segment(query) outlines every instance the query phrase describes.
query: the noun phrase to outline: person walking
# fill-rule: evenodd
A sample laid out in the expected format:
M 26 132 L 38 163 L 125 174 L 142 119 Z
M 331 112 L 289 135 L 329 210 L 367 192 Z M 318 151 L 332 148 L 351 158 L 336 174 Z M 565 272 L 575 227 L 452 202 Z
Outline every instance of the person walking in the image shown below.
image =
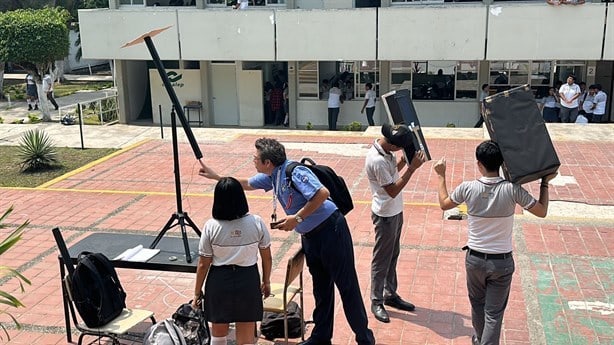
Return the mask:
M 366 83 L 365 86 L 365 99 L 361 111 L 361 115 L 366 110 L 366 114 L 369 126 L 373 126 L 375 125 L 373 117 L 375 110 L 376 94 L 374 90 L 372 90 L 372 83 Z
M 474 128 L 481 128 L 484 122 L 485 104 L 485 98 L 489 96 L 489 84 L 483 84 L 481 88 L 480 94 L 479 97 L 479 118 L 475 125 L 474 124 Z
M 365 161 L 365 169 L 372 194 L 371 215 L 375 231 L 375 241 L 371 266 L 371 310 L 377 320 L 386 323 L 390 322 L 390 317 L 383 305 L 406 311 L 413 311 L 416 307 L 411 303 L 404 301 L 397 293 L 397 287 L 398 283 L 396 269 L 398 258 L 400 254 L 400 239 L 403 226 L 403 202 L 402 191 L 409 181 L 414 172 L 423 164 L 426 159 L 423 151 L 417 152 L 413 157 L 408 167 L 403 156 L 398 162 L 395 153 L 405 148 L 412 150 L 413 146 L 410 129 L 405 125 L 392 126 L 386 122 L 382 127 L 382 137 L 376 140 L 368 151 Z M 402 175 L 398 173 L 407 165 Z
M 208 321 L 212 323 L 211 345 L 225 345 L 230 323 L 236 323 L 236 344 L 241 345 L 256 344 L 254 335 L 255 321 L 262 321 L 263 309 L 263 296 L 268 297 L 270 293 L 270 275 L 272 266 L 271 245 L 270 236 L 266 226 L 259 216 L 250 214 L 246 197 L 239 181 L 231 177 L 222 177 L 215 186 L 212 214 L 213 218 L 207 221 L 203 229 L 199 245 L 199 255 L 194 292 L 193 307 L 200 307 L 204 289 L 204 310 Z M 262 280 L 261 282 L 257 262 L 259 252 L 262 263 Z
M 286 176 L 285 168 L 291 161 L 287 159 L 284 146 L 275 139 L 261 138 L 255 141 L 254 164 L 257 174 L 249 178 L 238 178 L 245 190 L 273 190 L 273 201 L 272 222 L 276 222 L 274 228 L 281 231 L 295 231 L 301 235 L 302 248 L 305 252 L 306 262 L 312 277 L 315 306 L 313 313 L 314 327 L 309 338 L 298 345 L 331 345 L 334 321 L 334 287 L 337 286 L 342 302 L 345 315 L 359 345 L 375 345 L 374 333 L 368 328 L 368 319 L 362 298 L 355 266 L 352 238 L 346 219 L 329 197 L 330 193 L 321 183 L 309 168 L 299 165 L 294 168 L 290 176 Z M 219 180 L 221 176 L 204 164 L 198 174 L 206 178 Z M 285 218 L 277 220 L 277 204 L 281 205 L 286 214 Z
M 27 74 L 26 79 L 25 77 L 26 87 L 26 99 L 28 107 L 28 110 L 38 110 L 38 96 L 37 87 L 34 78 L 31 74 Z
M 48 101 L 50 101 L 55 108 L 55 110 L 59 110 L 59 107 L 56 101 L 53 96 L 53 80 L 49 74 L 45 74 L 42 85 L 43 91 L 46 95 Z
M 499 169 L 504 161 L 498 143 L 488 140 L 479 144 L 476 149 L 477 168 L 482 176 L 477 180 L 463 182 L 448 195 L 446 184 L 446 159 L 441 159 L 432 167 L 439 179 L 438 196 L 439 204 L 442 210 L 447 210 L 466 202 L 468 217 L 468 240 L 466 246 L 465 263 L 468 294 L 471 306 L 472 322 L 475 333 L 472 337 L 472 344 L 495 345 L 499 343 L 503 317 L 509 297 L 512 278 L 515 267 L 512 251 L 512 236 L 516 203 L 532 214 L 542 218 L 547 215 L 549 200 L 548 186 L 551 179 L 555 177 L 556 173 L 545 176 L 541 179 L 539 197 L 538 201 L 521 186 L 505 180 L 499 174 Z

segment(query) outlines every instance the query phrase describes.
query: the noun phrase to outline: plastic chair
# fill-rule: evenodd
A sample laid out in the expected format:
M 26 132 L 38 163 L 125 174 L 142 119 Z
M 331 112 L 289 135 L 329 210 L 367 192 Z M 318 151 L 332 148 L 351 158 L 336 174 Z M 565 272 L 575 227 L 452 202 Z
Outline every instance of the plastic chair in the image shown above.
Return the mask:
M 284 283 L 271 283 L 271 295 L 264 300 L 264 312 L 284 313 L 284 328 L 285 344 L 288 344 L 288 332 L 287 307 L 289 302 L 293 300 L 296 295 L 299 295 L 299 300 L 301 325 L 304 325 L 303 296 L 303 271 L 305 259 L 305 254 L 301 248 L 288 261 L 285 279 Z M 304 327 L 301 327 L 301 339 L 304 340 Z M 299 285 L 290 285 L 299 277 Z

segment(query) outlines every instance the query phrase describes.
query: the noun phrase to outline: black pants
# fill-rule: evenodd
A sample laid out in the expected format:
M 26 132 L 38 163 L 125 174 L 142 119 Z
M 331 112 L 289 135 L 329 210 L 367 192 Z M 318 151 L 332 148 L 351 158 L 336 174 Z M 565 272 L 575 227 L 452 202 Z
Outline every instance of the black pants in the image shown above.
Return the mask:
M 46 93 L 47 99 L 53 104 L 56 110 L 58 110 L 59 107 L 53 96 L 53 92 L 51 91 L 47 92 Z

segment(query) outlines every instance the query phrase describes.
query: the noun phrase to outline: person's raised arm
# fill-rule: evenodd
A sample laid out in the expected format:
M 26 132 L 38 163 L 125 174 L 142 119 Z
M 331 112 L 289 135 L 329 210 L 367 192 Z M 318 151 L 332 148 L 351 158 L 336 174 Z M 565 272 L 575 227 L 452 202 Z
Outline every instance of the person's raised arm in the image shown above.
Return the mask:
M 540 192 L 539 199 L 534 206 L 528 209 L 529 212 L 538 217 L 544 218 L 547 214 L 549 202 L 549 198 L 548 185 L 549 181 L 555 177 L 558 173 L 553 173 L 542 178 L 540 185 Z
M 203 177 L 217 181 L 219 181 L 222 177 L 211 168 L 203 163 L 201 159 L 200 161 L 201 167 L 198 174 Z M 242 186 L 244 190 L 254 190 L 254 188 L 249 185 L 248 180 L 247 178 L 239 178 L 235 177 L 240 183 Z
M 446 185 L 446 162 L 444 158 L 442 158 L 433 166 L 433 170 L 437 173 L 439 179 L 438 192 L 438 199 L 441 210 L 448 210 L 453 208 L 458 205 L 452 201 L 449 196 Z
M 426 157 L 424 151 L 418 151 L 414 156 L 410 164 L 407 168 L 395 182 L 389 185 L 382 187 L 390 197 L 395 198 L 403 189 L 409 181 L 414 172 L 426 161 Z M 397 164 L 403 164 L 404 160 L 403 160 Z M 397 165 L 398 169 L 399 165 Z

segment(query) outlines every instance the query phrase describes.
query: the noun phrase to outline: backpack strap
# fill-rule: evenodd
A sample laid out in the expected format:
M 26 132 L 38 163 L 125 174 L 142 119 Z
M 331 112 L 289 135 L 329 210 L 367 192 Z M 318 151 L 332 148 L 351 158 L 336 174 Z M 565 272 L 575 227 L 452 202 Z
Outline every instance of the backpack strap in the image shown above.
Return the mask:
M 292 161 L 287 164 L 285 170 L 286 180 L 289 186 L 290 186 L 298 192 L 298 190 L 292 180 L 292 173 L 294 169 L 295 168 L 300 165 L 305 165 L 301 163 L 305 160 L 305 159 L 309 159 L 312 163 L 313 161 L 308 158 L 303 158 L 303 159 L 300 163 L 295 161 Z

